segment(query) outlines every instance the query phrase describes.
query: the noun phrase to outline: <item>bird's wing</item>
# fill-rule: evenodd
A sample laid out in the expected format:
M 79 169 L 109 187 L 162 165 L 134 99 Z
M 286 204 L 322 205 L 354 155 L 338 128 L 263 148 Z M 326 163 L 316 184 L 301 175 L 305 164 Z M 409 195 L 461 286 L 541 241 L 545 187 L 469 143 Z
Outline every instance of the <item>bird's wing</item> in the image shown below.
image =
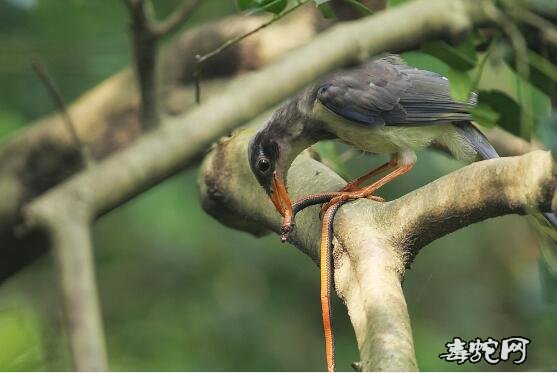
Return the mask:
M 404 64 L 397 56 L 387 56 L 367 63 L 361 67 L 336 74 L 318 87 L 317 98 L 330 110 L 343 117 L 362 124 L 374 126 L 391 125 L 421 125 L 466 120 L 470 120 L 470 111 L 473 106 L 473 102 L 465 103 L 457 102 L 452 99 L 448 80 L 439 74 L 414 68 Z

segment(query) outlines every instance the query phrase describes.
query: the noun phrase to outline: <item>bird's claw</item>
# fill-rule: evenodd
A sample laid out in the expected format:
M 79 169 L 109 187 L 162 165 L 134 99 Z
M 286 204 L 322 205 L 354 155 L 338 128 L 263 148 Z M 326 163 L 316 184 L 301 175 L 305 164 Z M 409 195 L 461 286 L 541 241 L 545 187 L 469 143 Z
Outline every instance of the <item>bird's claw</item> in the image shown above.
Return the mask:
M 379 196 L 371 195 L 369 196 L 367 196 L 367 198 L 376 202 L 381 202 L 381 203 L 385 202 L 385 199 Z
M 332 206 L 337 203 L 346 201 L 359 199 L 362 198 L 366 198 L 372 200 L 376 202 L 385 202 L 385 199 L 379 196 L 373 195 L 362 195 L 356 191 L 357 192 L 348 192 L 335 197 L 328 202 L 322 205 L 321 216 L 323 216 L 326 211 Z
M 345 192 L 342 194 L 338 194 L 335 196 L 328 196 L 325 194 L 318 194 L 309 196 L 295 203 L 298 207 L 298 208 L 293 209 L 298 212 L 311 205 L 322 203 L 317 201 L 321 199 L 322 202 L 324 196 L 329 201 L 322 205 L 320 217 L 321 218 L 326 210 L 335 204 L 359 198 L 366 198 L 378 202 L 384 202 L 385 200 L 381 197 L 373 195 L 366 195 L 361 193 L 361 191 L 354 191 L 352 192 Z M 294 229 L 294 216 L 296 213 L 292 214 L 288 214 L 284 216 L 280 231 L 280 238 L 283 243 L 287 242 L 291 233 Z M 302 201 L 307 203 L 303 206 L 305 207 L 299 208 L 299 203 Z

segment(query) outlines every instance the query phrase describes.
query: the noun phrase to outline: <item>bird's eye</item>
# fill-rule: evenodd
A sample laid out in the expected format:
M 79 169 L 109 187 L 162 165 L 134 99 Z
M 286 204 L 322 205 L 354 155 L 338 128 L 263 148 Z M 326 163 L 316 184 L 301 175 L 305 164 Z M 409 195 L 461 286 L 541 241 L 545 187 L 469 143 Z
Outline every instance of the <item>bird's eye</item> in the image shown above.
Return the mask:
M 259 158 L 257 162 L 257 169 L 263 174 L 265 174 L 269 171 L 271 167 L 270 161 L 266 158 Z

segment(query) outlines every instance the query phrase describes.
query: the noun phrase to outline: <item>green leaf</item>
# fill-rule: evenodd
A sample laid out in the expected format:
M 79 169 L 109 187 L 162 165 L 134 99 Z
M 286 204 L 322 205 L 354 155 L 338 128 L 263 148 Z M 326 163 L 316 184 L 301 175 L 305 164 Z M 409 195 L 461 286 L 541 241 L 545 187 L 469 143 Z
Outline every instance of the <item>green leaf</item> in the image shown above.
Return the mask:
M 279 14 L 285 9 L 288 4 L 288 0 L 237 0 L 237 5 L 239 9 L 243 11 L 247 10 L 264 11 L 269 12 L 275 14 Z
M 279 14 L 286 8 L 288 4 L 288 0 L 272 0 L 270 1 L 265 1 L 259 9 L 262 10 L 275 14 Z
M 450 82 L 451 93 L 453 97 L 456 101 L 463 102 L 467 102 L 470 96 L 470 92 L 472 87 L 472 79 L 469 73 L 465 71 L 461 70 L 454 69 L 450 69 L 447 73 L 447 77 Z
M 476 105 L 472 111 L 472 117 L 473 121 L 483 126 L 488 128 L 496 126 L 498 121 L 500 117 L 499 113 L 488 104 L 480 102 Z
M 479 91 L 479 102 L 488 105 L 500 115 L 497 124 L 499 125 L 508 131 L 518 136 L 521 136 L 521 116 L 523 108 L 512 98 L 505 92 L 494 90 L 489 91 Z M 527 111 L 526 111 L 527 115 L 533 116 Z
M 365 16 L 374 14 L 373 13 L 373 11 L 365 5 L 358 0 L 345 0 L 345 2 L 350 4 L 351 6 L 357 10 L 363 15 Z
M 542 56 L 532 51 L 528 51 L 527 60 L 529 67 L 529 72 L 528 81 L 534 86 L 542 92 L 550 96 L 553 96 L 557 94 L 557 66 L 556 66 Z M 511 68 L 516 72 L 517 71 L 516 58 L 513 53 L 508 53 L 506 56 L 506 60 Z
M 333 10 L 330 5 L 324 2 L 325 3 L 322 3 L 317 6 L 321 13 L 324 18 L 329 19 L 335 18 L 335 14 Z
M 469 70 L 475 67 L 477 61 L 477 57 L 474 44 L 473 37 L 469 36 L 456 47 L 450 45 L 443 41 L 437 41 L 427 42 L 422 45 L 422 51 L 436 57 L 444 62 L 454 69 L 461 70 Z
M 24 118 L 19 114 L 15 112 L 11 111 L 3 110 L 5 111 L 0 111 L 0 145 L 14 132 L 19 129 L 22 128 L 25 123 Z
M 429 54 L 423 52 L 417 51 L 411 51 L 402 53 L 402 58 L 410 65 L 420 69 L 432 71 L 444 76 L 446 76 L 449 68 L 446 64 L 437 58 Z
M 557 2 L 554 0 L 527 0 L 528 7 L 540 13 L 553 18 L 557 18 Z
M 409 1 L 407 0 L 388 0 L 388 7 L 393 7 L 398 6 L 407 2 Z
M 537 130 L 539 139 L 545 147 L 555 153 L 557 152 L 557 112 L 552 112 L 550 115 L 542 119 L 539 124 Z
M 550 96 L 557 96 L 557 66 L 542 56 L 532 51 L 528 51 L 528 59 L 530 66 L 530 75 L 529 79 L 531 83 L 543 92 Z
M 529 81 L 522 79 L 512 67 L 502 59 L 497 63 L 497 55 L 501 49 L 498 43 L 494 49 L 490 59 L 490 63 L 487 63 L 479 85 L 480 89 L 486 91 L 494 91 L 503 92 L 518 104 L 519 108 L 524 108 L 524 112 L 529 114 L 529 119 L 536 119 L 532 122 L 528 122 L 528 116 L 524 118 L 523 130 L 525 138 L 529 136 L 535 127 L 536 121 L 551 113 L 551 103 L 549 98 L 546 94 L 542 92 Z M 530 127 L 534 123 L 534 128 Z M 521 110 L 518 110 L 519 115 Z M 516 110 L 513 114 L 515 116 Z
M 342 177 L 347 180 L 350 180 L 349 174 L 348 170 L 345 165 L 340 158 L 337 149 L 335 141 L 321 141 L 313 146 L 320 156 L 322 162 L 332 169 Z
M 483 51 L 487 49 L 492 43 L 493 37 L 487 37 L 484 33 L 477 31 L 475 31 L 472 36 L 472 40 L 476 51 Z
M 546 258 L 540 257 L 538 261 L 538 270 L 540 278 L 542 294 L 544 299 L 547 303 L 557 303 L 557 270 L 555 261 L 557 258 L 553 258 L 554 263 L 549 263 Z M 547 243 L 547 245 L 552 245 L 555 251 L 555 243 Z
M 237 0 L 236 3 L 238 8 L 242 11 L 254 8 L 257 5 L 254 0 Z
M 2 370 L 11 371 L 19 371 L 40 370 L 44 369 L 43 360 L 44 353 L 41 339 L 40 320 L 31 308 L 22 306 L 14 307 L 7 307 L 3 306 L 0 310 L 0 341 L 2 341 L 2 347 L 0 350 L 0 364 Z

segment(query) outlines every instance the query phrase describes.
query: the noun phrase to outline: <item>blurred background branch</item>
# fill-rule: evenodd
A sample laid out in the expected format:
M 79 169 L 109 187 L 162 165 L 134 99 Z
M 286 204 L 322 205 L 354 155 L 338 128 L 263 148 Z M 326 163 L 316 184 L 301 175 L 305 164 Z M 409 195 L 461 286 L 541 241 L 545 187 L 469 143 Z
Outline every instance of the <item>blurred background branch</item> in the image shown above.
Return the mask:
M 25 213 L 27 226 L 31 229 L 39 229 L 45 232 L 54 251 L 62 298 L 67 330 L 74 370 L 79 371 L 104 371 L 108 370 L 107 356 L 97 290 L 91 233 L 91 222 L 87 206 L 82 203 L 79 196 L 73 195 L 51 196 L 47 193 L 26 207 Z
M 157 97 L 156 67 L 157 63 L 157 49 L 160 38 L 175 30 L 190 17 L 195 9 L 199 4 L 200 0 L 184 0 L 180 7 L 163 21 L 156 21 L 152 3 L 148 0 L 123 0 L 130 12 L 134 51 L 134 56 L 136 76 L 139 83 L 141 100 L 140 111 L 141 122 L 145 130 L 157 127 L 159 120 L 159 107 Z
M 76 130 L 76 128 L 67 111 L 66 105 L 55 84 L 49 76 L 45 66 L 39 61 L 33 61 L 32 66 L 45 88 L 54 105 L 67 128 L 68 132 L 71 136 L 75 147 L 80 153 L 82 158 L 86 164 L 91 165 L 93 161 L 87 147 L 82 143 Z

